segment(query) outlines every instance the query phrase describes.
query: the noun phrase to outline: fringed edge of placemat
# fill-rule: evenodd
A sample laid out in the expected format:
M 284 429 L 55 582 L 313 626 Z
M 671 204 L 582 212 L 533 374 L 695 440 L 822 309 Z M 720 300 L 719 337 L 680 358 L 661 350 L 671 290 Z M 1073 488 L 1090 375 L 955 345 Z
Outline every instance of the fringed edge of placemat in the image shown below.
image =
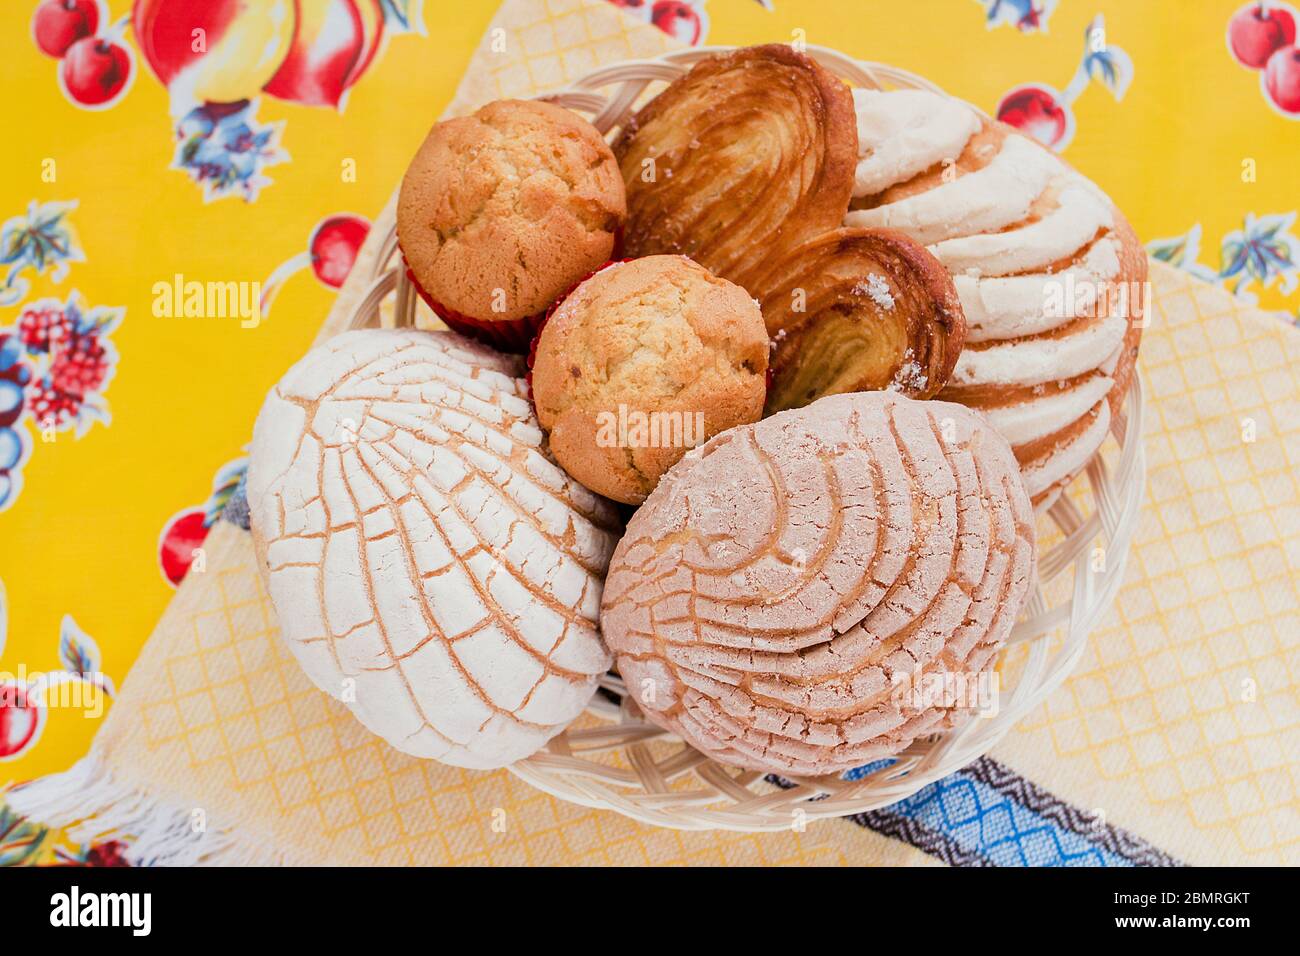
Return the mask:
M 181 807 L 143 788 L 125 785 L 116 779 L 94 750 L 68 770 L 16 786 L 3 795 L 5 800 L 16 813 L 51 827 L 62 827 L 71 839 L 86 844 L 116 837 L 128 838 L 124 857 L 132 866 L 273 866 L 298 865 L 291 855 L 276 847 L 268 833 L 264 839 L 223 826 L 205 813 L 202 826 L 195 827 L 195 810 Z

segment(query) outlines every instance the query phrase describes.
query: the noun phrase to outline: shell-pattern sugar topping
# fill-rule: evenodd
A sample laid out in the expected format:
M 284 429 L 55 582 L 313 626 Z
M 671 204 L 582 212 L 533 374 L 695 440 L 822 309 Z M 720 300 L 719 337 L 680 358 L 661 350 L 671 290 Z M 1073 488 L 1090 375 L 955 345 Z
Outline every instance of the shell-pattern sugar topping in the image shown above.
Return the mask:
M 314 684 L 347 705 L 367 727 L 407 753 L 477 769 L 503 766 L 535 752 L 583 710 L 610 660 L 597 626 L 603 575 L 621 529 L 615 508 L 568 477 L 551 458 L 531 408 L 520 362 L 449 332 L 367 330 L 345 333 L 307 354 L 272 391 L 256 421 L 247 489 L 254 535 L 284 637 Z
M 928 691 L 949 678 L 976 682 L 987 676 L 1029 590 L 1035 543 L 1032 508 L 1010 447 L 980 416 L 955 403 L 914 401 L 891 393 L 840 394 L 721 434 L 672 469 L 630 522 L 611 562 L 603 600 L 602 628 L 630 693 L 649 717 L 720 762 L 763 771 L 803 775 L 838 773 L 901 750 L 921 736 L 947 728 L 974 708 Z

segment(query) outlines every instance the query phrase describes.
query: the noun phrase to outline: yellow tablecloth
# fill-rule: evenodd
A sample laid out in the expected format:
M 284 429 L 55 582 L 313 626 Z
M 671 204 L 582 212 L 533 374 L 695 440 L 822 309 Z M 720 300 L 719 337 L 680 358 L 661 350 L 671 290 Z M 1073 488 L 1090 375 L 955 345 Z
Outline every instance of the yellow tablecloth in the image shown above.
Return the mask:
M 1149 490 L 1125 589 L 1071 680 L 972 772 L 894 814 L 767 836 L 654 832 L 611 815 L 559 804 L 504 774 L 476 774 L 401 759 L 310 688 L 276 640 L 243 533 L 218 523 L 106 721 L 91 707 L 0 708 L 0 784 L 69 768 L 102 727 L 95 760 L 141 788 L 252 838 L 248 858 L 359 862 L 1300 862 L 1297 796 L 1300 519 L 1297 360 L 1294 160 L 1300 125 L 1270 105 L 1257 73 L 1237 63 L 1224 39 L 1234 3 L 1036 4 L 1037 16 L 973 0 L 908 4 L 722 0 L 655 6 L 623 2 L 688 38 L 726 44 L 799 39 L 913 69 L 993 113 L 1007 91 L 1032 83 L 1055 90 L 1066 157 L 1110 192 L 1161 260 L 1154 270 L 1158 308 L 1140 359 L 1149 389 Z M 378 217 L 418 141 L 471 67 L 452 110 L 557 87 L 601 63 L 660 52 L 676 41 L 605 0 L 536 0 L 451 4 L 372 0 L 388 17 L 383 39 L 339 112 L 240 90 L 240 70 L 205 78 L 250 106 L 193 116 L 154 72 L 168 58 L 130 29 L 103 42 L 128 49 L 130 82 L 106 110 L 79 108 L 94 92 L 74 56 L 46 57 L 30 38 L 33 1 L 0 12 L 16 51 L 2 63 L 14 138 L 0 161 L 6 184 L 0 301 L 0 378 L 22 389 L 14 464 L 0 521 L 0 578 L 7 593 L 7 631 L 0 632 L 0 680 L 12 689 L 41 672 L 67 675 L 61 683 L 116 691 L 172 594 L 158 553 L 185 554 L 230 492 L 261 395 L 315 336 L 336 292 L 305 267 L 309 245 L 326 280 L 355 244 L 357 217 Z M 260 321 L 190 316 L 159 289 L 191 281 L 263 285 L 280 293 Z M 0 861 L 49 859 L 58 841 L 40 827 L 0 815 Z M 92 808 L 71 778 L 47 819 L 71 821 Z M 1101 12 L 1106 62 L 1081 59 L 1096 37 Z M 208 182 L 228 170 L 231 196 L 217 199 Z

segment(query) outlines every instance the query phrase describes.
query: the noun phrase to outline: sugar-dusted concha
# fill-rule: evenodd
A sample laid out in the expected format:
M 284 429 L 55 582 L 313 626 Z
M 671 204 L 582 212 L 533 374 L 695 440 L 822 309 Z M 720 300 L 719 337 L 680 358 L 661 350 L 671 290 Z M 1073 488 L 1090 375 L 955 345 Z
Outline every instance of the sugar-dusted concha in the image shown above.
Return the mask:
M 364 725 L 402 751 L 468 768 L 505 766 L 536 751 L 583 710 L 611 659 L 597 630 L 602 578 L 621 528 L 614 506 L 574 482 L 550 458 L 528 399 L 519 361 L 449 332 L 370 330 L 344 333 L 310 352 L 271 391 L 256 422 L 247 489 L 253 532 L 283 636 L 310 678 L 325 692 L 344 701 Z
M 893 753 L 995 701 L 988 673 L 1022 606 L 1033 575 L 1034 547 L 1033 511 L 1010 447 L 979 415 L 959 405 L 878 392 L 834 395 L 717 436 L 672 468 L 632 519 L 611 561 L 602 605 L 602 629 L 631 695 L 650 719 L 719 761 L 760 771 L 805 775 L 838 773 Z

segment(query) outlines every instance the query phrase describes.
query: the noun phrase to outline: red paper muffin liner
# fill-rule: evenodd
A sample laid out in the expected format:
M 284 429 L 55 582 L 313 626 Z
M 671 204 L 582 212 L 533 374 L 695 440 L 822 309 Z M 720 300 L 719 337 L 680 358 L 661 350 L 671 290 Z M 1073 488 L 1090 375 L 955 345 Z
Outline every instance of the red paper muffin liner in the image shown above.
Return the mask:
M 501 351 L 519 355 L 527 354 L 534 338 L 538 333 L 546 313 L 510 320 L 484 320 L 463 314 L 449 308 L 434 300 L 418 281 L 403 256 L 402 260 L 406 275 L 419 296 L 449 328 L 461 334 L 492 346 Z
M 619 257 L 623 243 L 623 228 L 621 223 L 614 232 L 614 257 L 575 284 L 547 309 L 532 316 L 511 320 L 479 319 L 453 310 L 436 301 L 423 287 L 413 273 L 399 244 L 398 249 L 407 278 L 423 301 L 454 331 L 490 345 L 504 352 L 529 356 L 530 382 L 531 378 L 532 357 L 535 353 L 536 340 L 546 320 L 557 305 L 565 299 L 585 280 L 615 262 L 630 261 Z

